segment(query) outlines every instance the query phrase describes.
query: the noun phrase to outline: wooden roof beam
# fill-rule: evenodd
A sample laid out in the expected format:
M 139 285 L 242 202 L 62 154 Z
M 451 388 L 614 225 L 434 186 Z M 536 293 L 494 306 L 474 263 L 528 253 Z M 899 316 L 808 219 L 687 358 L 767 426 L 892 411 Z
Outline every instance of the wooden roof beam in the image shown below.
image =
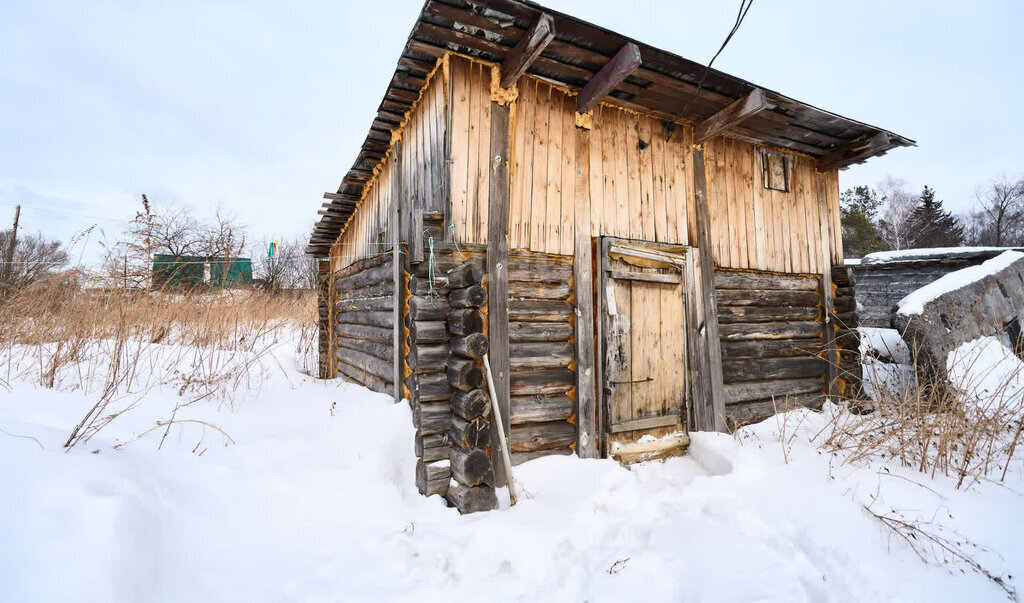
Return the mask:
M 346 203 L 332 202 L 330 203 L 324 203 L 321 209 L 330 210 L 334 211 L 335 213 L 344 211 L 345 212 L 352 212 L 356 208 L 356 204 L 352 203 Z
M 582 114 L 588 111 L 639 67 L 642 61 L 639 48 L 635 43 L 629 42 L 622 47 L 580 91 L 577 98 L 577 111 Z
M 335 201 L 348 201 L 357 202 L 361 199 L 358 196 L 340 193 L 325 192 L 323 196 L 324 199 Z
M 698 144 L 741 123 L 745 120 L 772 107 L 767 100 L 764 90 L 760 88 L 755 88 L 747 94 L 709 117 L 694 127 L 694 143 Z
M 846 146 L 830 152 L 824 155 L 818 159 L 818 172 L 824 172 L 845 167 L 864 160 L 889 149 L 891 141 L 887 132 L 882 131 L 870 137 L 860 139 Z
M 318 215 L 325 216 L 339 216 L 346 217 L 352 214 L 352 209 L 325 208 L 317 211 Z
M 519 42 L 501 64 L 501 77 L 500 84 L 502 88 L 511 88 L 528 69 L 553 39 L 555 35 L 552 16 L 542 13 L 534 23 L 527 36 Z

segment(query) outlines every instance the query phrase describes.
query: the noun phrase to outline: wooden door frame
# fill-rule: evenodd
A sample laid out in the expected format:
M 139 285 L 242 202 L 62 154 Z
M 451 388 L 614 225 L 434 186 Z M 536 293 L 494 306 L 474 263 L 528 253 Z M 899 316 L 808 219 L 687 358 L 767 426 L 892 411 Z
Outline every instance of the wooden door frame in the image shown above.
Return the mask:
M 657 253 L 670 247 L 674 255 L 679 255 L 679 267 L 682 278 L 684 349 L 684 371 L 686 382 L 681 420 L 685 430 L 689 432 L 691 428 L 692 407 L 693 403 L 689 332 L 688 323 L 689 305 L 688 293 L 693 287 L 693 271 L 690 251 L 691 247 L 682 244 L 678 245 L 610 236 L 605 235 L 598 238 L 598 253 L 595 262 L 597 270 L 595 297 L 595 312 L 596 344 L 595 357 L 596 377 L 595 381 L 596 399 L 598 448 L 602 458 L 608 457 L 608 402 L 605 391 L 605 365 L 606 340 L 605 325 L 607 306 L 607 288 L 611 280 L 608 276 L 608 261 L 612 245 L 617 243 L 649 249 Z

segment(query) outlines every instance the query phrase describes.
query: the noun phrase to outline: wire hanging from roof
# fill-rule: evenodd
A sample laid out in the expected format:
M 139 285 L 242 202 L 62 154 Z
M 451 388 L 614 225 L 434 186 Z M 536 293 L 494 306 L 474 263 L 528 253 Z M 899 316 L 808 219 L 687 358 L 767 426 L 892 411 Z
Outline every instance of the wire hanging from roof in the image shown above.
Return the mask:
M 738 30 L 750 9 L 754 0 L 741 0 L 735 23 L 725 38 L 721 46 L 709 62 L 704 68 L 696 90 L 684 106 L 682 113 L 685 116 L 692 101 L 698 97 L 701 91 L 707 76 L 714 62 L 724 50 Z

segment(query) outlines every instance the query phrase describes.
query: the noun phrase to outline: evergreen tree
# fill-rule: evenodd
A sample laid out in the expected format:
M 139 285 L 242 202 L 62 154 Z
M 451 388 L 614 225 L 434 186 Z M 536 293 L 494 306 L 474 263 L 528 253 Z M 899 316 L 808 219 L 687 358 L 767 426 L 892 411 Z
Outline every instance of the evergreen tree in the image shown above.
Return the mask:
M 885 249 L 876 221 L 876 215 L 881 202 L 876 193 L 867 186 L 858 186 L 841 193 L 841 222 L 843 239 L 844 257 L 862 257 L 867 254 Z
M 963 244 L 964 234 L 963 226 L 947 211 L 942 208 L 942 201 L 935 199 L 935 191 L 926 185 L 923 189 L 918 202 L 911 215 L 911 219 L 915 233 L 915 247 L 955 247 Z

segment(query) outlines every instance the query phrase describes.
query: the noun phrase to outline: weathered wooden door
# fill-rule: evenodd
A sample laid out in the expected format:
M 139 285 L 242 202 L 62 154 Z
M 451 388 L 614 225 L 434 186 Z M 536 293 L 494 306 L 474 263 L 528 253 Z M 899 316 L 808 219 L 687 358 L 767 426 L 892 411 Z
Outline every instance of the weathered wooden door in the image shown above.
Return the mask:
M 598 298 L 602 401 L 605 455 L 624 444 L 634 443 L 647 434 L 659 438 L 677 432 L 686 432 L 688 399 L 685 295 L 687 278 L 686 247 L 624 240 L 606 237 L 601 240 L 600 271 Z

